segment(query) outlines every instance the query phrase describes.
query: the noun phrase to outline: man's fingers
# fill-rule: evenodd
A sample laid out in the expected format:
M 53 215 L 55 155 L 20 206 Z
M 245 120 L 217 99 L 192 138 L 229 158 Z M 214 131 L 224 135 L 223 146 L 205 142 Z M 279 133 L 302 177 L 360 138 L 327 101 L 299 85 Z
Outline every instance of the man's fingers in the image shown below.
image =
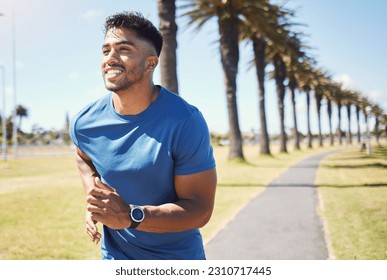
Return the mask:
M 96 244 L 98 244 L 102 236 L 101 235 L 98 231 L 98 229 L 95 224 L 96 223 L 92 222 L 90 224 L 89 220 L 87 223 L 86 221 L 86 230 L 87 234 L 91 237 L 92 241 Z
M 91 222 L 87 221 L 86 223 L 86 227 L 87 231 L 89 231 L 94 234 L 97 233 L 98 233 L 98 229 L 94 222 Z
M 101 234 L 99 233 L 94 234 L 89 231 L 87 231 L 87 233 L 90 237 L 94 243 L 98 244 L 101 238 Z
M 107 213 L 108 209 L 108 208 L 102 206 L 90 204 L 88 204 L 86 209 L 91 213 L 93 214 L 97 213 L 99 214 L 103 214 Z

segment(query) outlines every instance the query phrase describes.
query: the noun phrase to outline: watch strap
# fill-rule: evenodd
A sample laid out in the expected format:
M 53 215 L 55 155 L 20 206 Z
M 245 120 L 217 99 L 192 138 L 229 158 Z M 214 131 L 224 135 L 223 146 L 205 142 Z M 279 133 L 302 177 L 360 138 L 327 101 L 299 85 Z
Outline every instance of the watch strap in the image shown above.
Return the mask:
M 129 228 L 133 229 L 137 228 L 137 226 L 141 223 L 137 222 L 136 222 L 132 220 L 131 223 L 130 227 Z

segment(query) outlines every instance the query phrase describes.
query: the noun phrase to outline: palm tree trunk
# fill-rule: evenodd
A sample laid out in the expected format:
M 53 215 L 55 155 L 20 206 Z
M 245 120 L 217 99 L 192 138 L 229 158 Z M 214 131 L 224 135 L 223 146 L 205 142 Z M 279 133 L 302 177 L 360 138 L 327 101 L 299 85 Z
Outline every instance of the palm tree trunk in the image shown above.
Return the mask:
M 280 152 L 282 152 L 287 153 L 287 149 L 286 144 L 287 140 L 284 121 L 284 103 L 285 89 L 284 82 L 286 75 L 286 67 L 284 62 L 278 53 L 273 58 L 273 62 L 275 70 L 275 75 L 276 87 L 278 107 L 280 118 Z
M 310 90 L 308 89 L 306 90 L 305 91 L 306 95 L 307 113 L 307 130 L 308 144 L 308 148 L 312 148 L 312 135 L 310 127 Z
M 375 116 L 375 124 L 374 131 L 376 139 L 378 146 L 380 146 L 379 135 L 380 137 L 379 130 L 379 120 L 378 116 Z
M 327 99 L 327 110 L 329 125 L 330 142 L 330 145 L 333 146 L 334 144 L 334 136 L 332 126 L 332 103 L 330 99 L 328 97 Z
M 357 127 L 357 139 L 359 145 L 361 142 L 361 138 L 360 121 L 360 108 L 357 104 L 356 107 L 356 111 Z
M 238 37 L 239 33 L 238 26 L 236 19 L 232 17 L 225 18 L 219 15 L 218 20 L 220 39 L 220 47 L 221 61 L 223 68 L 225 81 L 227 104 L 229 119 L 229 132 L 230 148 L 228 158 L 231 159 L 244 159 L 242 147 L 242 138 L 239 126 L 236 93 L 236 79 L 238 70 L 239 54 Z
M 295 99 L 295 81 L 290 80 L 289 85 L 291 96 L 291 101 L 293 112 L 294 131 L 294 146 L 295 150 L 300 150 L 300 142 L 298 129 L 297 120 L 296 102 Z
M 337 100 L 338 114 L 338 123 L 337 132 L 340 146 L 341 144 L 342 146 L 342 139 L 341 122 L 341 100 Z
M 159 26 L 160 31 L 163 37 L 163 47 L 160 56 L 160 61 L 161 83 L 163 86 L 167 88 L 178 95 L 177 63 L 177 58 L 176 54 L 177 44 L 176 36 L 178 27 L 177 27 L 175 19 L 175 10 L 176 12 L 175 0 L 158 0 L 158 13 L 160 21 Z
M 263 38 L 252 37 L 253 47 L 255 58 L 256 71 L 257 75 L 258 85 L 259 109 L 260 117 L 260 126 L 261 130 L 260 145 L 260 154 L 270 155 L 270 141 L 267 129 L 266 113 L 265 106 L 265 83 L 264 85 L 265 77 L 265 69 L 266 65 L 265 58 L 265 53 L 266 43 Z
M 319 92 L 315 90 L 315 98 L 316 102 L 317 116 L 318 121 L 319 141 L 319 146 L 322 147 L 323 147 L 323 142 L 321 126 L 321 106 L 322 96 Z
M 348 126 L 348 138 L 349 144 L 352 144 L 352 139 L 351 122 L 351 104 L 349 103 L 347 103 L 346 108 L 347 106 L 347 110 Z

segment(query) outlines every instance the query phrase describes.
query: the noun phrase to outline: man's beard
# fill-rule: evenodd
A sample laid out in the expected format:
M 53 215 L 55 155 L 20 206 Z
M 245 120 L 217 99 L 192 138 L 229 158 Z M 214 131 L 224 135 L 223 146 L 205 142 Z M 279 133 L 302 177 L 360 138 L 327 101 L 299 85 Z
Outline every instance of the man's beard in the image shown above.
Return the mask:
M 113 92 L 117 92 L 129 89 L 139 81 L 143 78 L 144 74 L 135 71 L 131 71 L 130 76 L 126 76 L 124 79 L 112 82 L 104 80 L 105 85 L 106 89 Z
M 137 66 L 129 72 L 129 76 L 127 73 L 123 73 L 120 75 L 124 75 L 126 76 L 122 79 L 118 79 L 117 81 L 110 82 L 105 80 L 105 76 L 104 78 L 103 76 L 106 89 L 113 92 L 116 92 L 129 89 L 139 81 L 143 79 L 144 75 L 144 72 L 140 69 L 138 69 L 142 67 Z

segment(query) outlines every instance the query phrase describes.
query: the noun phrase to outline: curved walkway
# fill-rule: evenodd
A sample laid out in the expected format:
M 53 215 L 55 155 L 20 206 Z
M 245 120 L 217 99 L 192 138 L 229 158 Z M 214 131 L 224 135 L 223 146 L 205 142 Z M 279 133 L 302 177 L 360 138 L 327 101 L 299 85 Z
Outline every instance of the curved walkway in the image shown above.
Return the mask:
M 311 260 L 328 259 L 329 255 L 325 240 L 322 223 L 317 213 L 318 200 L 317 189 L 314 183 L 317 169 L 321 160 L 331 152 L 325 152 L 310 157 L 292 166 L 269 184 L 265 191 L 255 198 L 244 208 L 236 216 L 224 229 L 207 244 L 206 249 L 207 259 L 262 260 Z

